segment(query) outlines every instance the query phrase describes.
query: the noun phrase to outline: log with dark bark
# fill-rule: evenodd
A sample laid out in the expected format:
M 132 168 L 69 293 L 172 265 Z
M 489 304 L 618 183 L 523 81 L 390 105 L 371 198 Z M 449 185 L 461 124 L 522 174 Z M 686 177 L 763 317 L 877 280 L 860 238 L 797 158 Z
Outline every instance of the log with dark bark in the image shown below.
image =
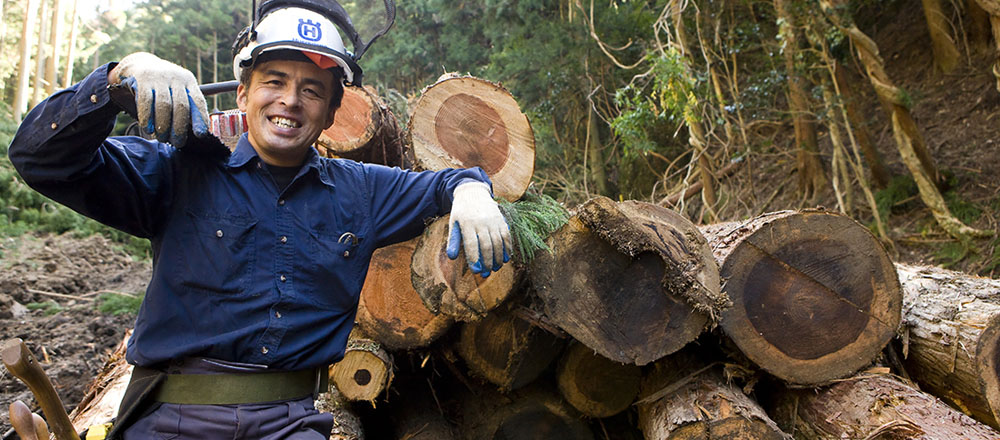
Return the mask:
M 489 381 L 504 391 L 517 389 L 535 380 L 558 356 L 563 346 L 562 341 L 505 310 L 497 310 L 478 321 L 464 324 L 462 328 L 457 350 L 472 373 Z
M 846 216 L 820 210 L 806 210 L 801 212 L 787 211 L 765 214 L 741 223 L 729 223 L 702 227 L 720 264 L 720 276 L 726 281 L 723 289 L 734 304 L 722 313 L 720 326 L 749 359 L 768 372 L 786 381 L 797 384 L 821 384 L 850 375 L 869 364 L 893 337 L 899 324 L 902 296 L 895 269 L 886 251 L 867 228 Z
M 704 238 L 691 223 L 673 211 L 643 202 L 614 202 L 601 196 L 585 203 L 567 225 L 552 235 L 548 241 L 553 253 L 540 253 L 532 262 L 529 273 L 548 320 L 604 357 L 618 362 L 643 365 L 676 351 L 697 337 L 709 323 L 709 316 L 717 315 L 727 302 L 720 293 L 717 267 Z
M 917 389 L 892 376 L 867 374 L 841 381 L 819 390 L 807 389 L 788 390 L 777 397 L 775 407 L 771 412 L 778 424 L 797 438 L 810 439 L 893 439 L 900 438 L 918 440 L 962 439 L 967 440 L 1000 439 L 1000 433 L 952 408 L 933 396 Z
M 470 440 L 511 440 L 515 439 L 536 440 L 594 440 L 593 434 L 575 410 L 560 398 L 559 394 L 542 384 L 534 385 L 509 394 L 500 394 L 494 390 L 480 389 L 463 398 L 461 430 L 464 438 Z
M 339 157 L 363 162 L 410 168 L 412 165 L 401 129 L 386 103 L 370 88 L 346 87 L 341 106 L 337 111 L 333 125 L 323 131 L 315 145 L 320 154 L 326 157 Z
M 631 405 L 639 391 L 641 376 L 641 368 L 634 365 L 615 362 L 597 354 L 583 344 L 573 343 L 565 351 L 560 360 L 556 375 L 559 391 L 565 400 L 586 416 L 597 418 L 610 417 L 623 411 Z
M 898 271 L 904 294 L 903 305 L 903 349 L 907 373 L 925 389 L 979 420 L 998 428 L 997 415 L 1000 408 L 1000 301 L 1000 281 L 936 268 L 920 267 L 897 264 Z
M 398 391 L 400 397 L 389 401 L 388 406 L 389 413 L 395 439 L 418 440 L 453 440 L 457 438 L 454 427 L 445 417 L 437 399 L 437 393 L 430 381 L 418 380 L 411 380 L 404 383 L 399 387 L 394 386 L 394 391 Z
M 406 242 L 396 244 L 376 250 L 373 255 L 361 294 L 356 318 L 357 324 L 363 331 L 391 350 L 405 350 L 423 347 L 429 345 L 448 330 L 454 321 L 446 315 L 435 314 L 428 310 L 411 284 L 411 261 L 418 239 L 413 239 Z
M 753 399 L 744 394 L 742 390 L 726 380 L 718 364 L 709 364 L 686 350 L 655 363 L 643 380 L 641 398 L 638 402 L 639 412 L 639 426 L 647 440 L 711 440 L 734 439 L 783 440 L 789 438 Z
M 375 340 L 371 339 L 356 327 L 351 333 L 347 345 L 344 358 L 329 367 L 329 375 L 331 384 L 339 391 L 343 398 L 349 401 L 363 401 L 372 402 L 390 386 L 393 376 L 393 368 L 391 356 Z
M 414 104 L 409 124 L 408 134 L 418 168 L 432 170 L 479 166 L 491 177 L 495 196 L 514 201 L 522 197 L 530 182 L 534 167 L 534 135 L 529 122 L 512 96 L 500 85 L 473 77 L 448 77 L 424 89 L 418 101 Z
M 444 216 L 428 226 L 417 242 L 412 261 L 412 286 L 430 311 L 461 321 L 472 321 L 480 319 L 510 296 L 520 280 L 521 272 L 515 264 L 506 264 L 498 271 L 484 278 L 470 270 L 463 253 L 455 261 L 448 258 L 446 252 L 449 228 L 449 216 Z

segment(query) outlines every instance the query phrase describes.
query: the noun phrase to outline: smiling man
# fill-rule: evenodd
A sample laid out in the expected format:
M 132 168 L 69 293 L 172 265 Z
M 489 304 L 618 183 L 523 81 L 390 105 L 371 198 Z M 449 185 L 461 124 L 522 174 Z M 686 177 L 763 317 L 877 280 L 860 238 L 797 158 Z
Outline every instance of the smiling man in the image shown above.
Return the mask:
M 453 230 L 448 254 L 454 258 L 462 242 L 470 268 L 486 277 L 507 261 L 511 245 L 506 224 L 491 196 L 489 179 L 480 168 L 417 173 L 387 167 L 319 157 L 311 145 L 337 115 L 345 83 L 359 85 L 362 70 L 345 50 L 337 29 L 351 22 L 333 0 L 264 0 L 234 47 L 234 74 L 240 79 L 236 103 L 247 114 L 248 132 L 229 155 L 206 155 L 205 103 L 190 72 L 150 54 L 138 53 L 97 69 L 83 81 L 48 98 L 27 115 L 9 149 L 10 158 L 27 183 L 49 197 L 110 226 L 151 240 L 154 270 L 128 346 L 127 360 L 136 366 L 111 436 L 129 439 L 326 439 L 332 427 L 332 416 L 316 412 L 312 401 L 324 385 L 327 366 L 342 359 L 373 250 L 418 236 L 428 219 L 450 213 Z M 119 109 L 109 98 L 108 86 L 121 83 L 134 89 L 141 127 L 160 140 L 109 136 Z

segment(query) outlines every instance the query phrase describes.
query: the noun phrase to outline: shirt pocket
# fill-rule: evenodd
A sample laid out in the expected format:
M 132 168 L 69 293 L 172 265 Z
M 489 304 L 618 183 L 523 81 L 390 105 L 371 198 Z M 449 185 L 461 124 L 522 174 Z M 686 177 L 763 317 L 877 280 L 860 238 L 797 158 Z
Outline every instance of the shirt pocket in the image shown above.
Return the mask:
M 188 222 L 183 252 L 175 253 L 177 272 L 181 286 L 221 294 L 239 294 L 248 290 L 256 255 L 254 229 L 258 221 L 248 216 L 220 215 L 212 213 L 197 213 L 190 210 L 186 212 Z
M 344 232 L 312 229 L 310 233 L 309 248 L 312 263 L 304 267 L 310 295 L 306 295 L 309 301 L 320 307 L 335 310 L 352 310 L 357 304 L 362 282 L 360 266 L 368 264 L 359 256 L 360 244 L 364 238 L 347 231 Z

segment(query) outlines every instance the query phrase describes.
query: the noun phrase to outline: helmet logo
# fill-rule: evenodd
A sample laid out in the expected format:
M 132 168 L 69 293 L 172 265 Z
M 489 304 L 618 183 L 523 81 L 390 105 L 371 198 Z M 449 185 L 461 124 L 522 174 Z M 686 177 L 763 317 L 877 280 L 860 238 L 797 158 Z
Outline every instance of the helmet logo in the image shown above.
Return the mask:
M 298 32 L 299 36 L 308 41 L 313 41 L 311 42 L 319 41 L 322 35 L 320 24 L 307 19 L 299 19 Z

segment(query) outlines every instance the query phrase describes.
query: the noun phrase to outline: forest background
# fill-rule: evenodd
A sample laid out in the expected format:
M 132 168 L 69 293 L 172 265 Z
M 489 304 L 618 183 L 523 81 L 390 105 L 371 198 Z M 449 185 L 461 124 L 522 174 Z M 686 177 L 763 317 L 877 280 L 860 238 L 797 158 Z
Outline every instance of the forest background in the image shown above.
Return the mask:
M 996 116 L 1000 111 L 990 11 L 1000 13 L 993 0 L 521 0 L 399 0 L 395 27 L 371 47 L 362 61 L 366 83 L 374 87 L 405 125 L 408 105 L 443 73 L 458 71 L 500 83 L 512 93 L 531 122 L 537 140 L 534 188 L 572 207 L 596 195 L 645 201 L 672 207 L 699 224 L 738 220 L 771 211 L 821 206 L 843 212 L 868 226 L 900 261 L 944 266 L 991 277 L 1000 275 L 1000 240 L 995 236 L 1000 208 Z M 148 51 L 192 70 L 202 83 L 231 80 L 231 40 L 249 21 L 251 0 L 211 0 L 2 0 L 0 47 L 0 237 L 16 237 L 25 234 L 104 234 L 139 258 L 148 258 L 149 242 L 109 230 L 45 199 L 25 186 L 5 158 L 7 146 L 24 112 L 44 97 L 81 79 L 96 67 L 136 51 Z M 363 37 L 369 37 L 383 25 L 383 1 L 342 1 Z M 232 94 L 208 99 L 211 109 L 235 108 Z M 120 134 L 129 121 L 122 115 L 116 129 Z

